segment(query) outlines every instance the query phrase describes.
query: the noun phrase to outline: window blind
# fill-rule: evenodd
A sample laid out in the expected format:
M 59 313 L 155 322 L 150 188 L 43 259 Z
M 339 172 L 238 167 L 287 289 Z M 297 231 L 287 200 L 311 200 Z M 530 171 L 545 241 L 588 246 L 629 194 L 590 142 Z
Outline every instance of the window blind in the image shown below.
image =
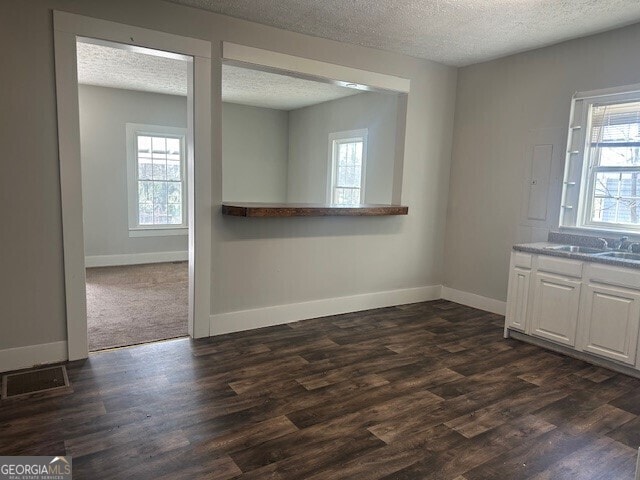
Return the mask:
M 591 128 L 591 136 L 590 141 L 592 147 L 636 147 L 640 146 L 640 102 L 607 105 L 593 105 L 592 109 Z

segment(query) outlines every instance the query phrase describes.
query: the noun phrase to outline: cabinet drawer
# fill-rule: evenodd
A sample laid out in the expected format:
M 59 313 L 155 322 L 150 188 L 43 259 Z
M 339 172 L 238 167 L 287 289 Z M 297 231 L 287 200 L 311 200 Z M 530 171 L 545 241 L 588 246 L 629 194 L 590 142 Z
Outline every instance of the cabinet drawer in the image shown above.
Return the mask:
M 580 278 L 582 275 L 583 262 L 579 261 L 548 256 L 540 255 L 538 258 L 538 270 L 541 271 L 574 277 Z
M 592 282 L 624 287 L 633 289 L 640 290 L 640 270 L 636 270 L 593 263 L 589 265 L 585 276 Z
M 515 251 L 512 254 L 513 267 L 518 267 L 530 269 L 532 268 L 532 255 L 527 253 Z

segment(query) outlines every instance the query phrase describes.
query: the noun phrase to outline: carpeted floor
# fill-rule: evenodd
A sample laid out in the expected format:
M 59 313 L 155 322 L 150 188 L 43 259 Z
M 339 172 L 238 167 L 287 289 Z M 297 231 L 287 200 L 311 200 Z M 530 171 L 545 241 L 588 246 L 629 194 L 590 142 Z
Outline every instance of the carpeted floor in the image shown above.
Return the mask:
M 140 265 L 92 268 L 86 270 L 88 333 L 90 351 L 149 342 L 187 335 L 188 293 L 188 262 L 183 262 Z

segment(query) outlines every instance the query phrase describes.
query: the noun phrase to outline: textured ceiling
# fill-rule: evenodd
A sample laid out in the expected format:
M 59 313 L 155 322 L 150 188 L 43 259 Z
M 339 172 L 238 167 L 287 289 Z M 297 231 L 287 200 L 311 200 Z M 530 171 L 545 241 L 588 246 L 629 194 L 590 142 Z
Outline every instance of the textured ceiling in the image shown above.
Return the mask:
M 187 65 L 186 61 L 139 53 L 111 47 L 93 44 L 77 42 L 78 82 L 84 84 L 153 92 L 176 95 L 187 95 Z
M 291 110 L 360 93 L 358 90 L 292 77 L 226 65 L 222 66 L 222 97 L 223 101 L 253 106 L 286 110 Z
M 78 42 L 78 82 L 83 84 L 186 96 L 187 92 L 187 65 L 185 61 L 144 54 L 101 45 Z M 227 65 L 222 66 L 222 97 L 223 101 L 261 107 L 290 110 L 360 93 L 359 91 L 339 86 Z
M 349 0 L 169 0 L 176 3 L 202 8 L 227 15 L 310 35 L 396 52 L 458 66 L 475 63 L 610 29 L 640 21 L 640 0 Z

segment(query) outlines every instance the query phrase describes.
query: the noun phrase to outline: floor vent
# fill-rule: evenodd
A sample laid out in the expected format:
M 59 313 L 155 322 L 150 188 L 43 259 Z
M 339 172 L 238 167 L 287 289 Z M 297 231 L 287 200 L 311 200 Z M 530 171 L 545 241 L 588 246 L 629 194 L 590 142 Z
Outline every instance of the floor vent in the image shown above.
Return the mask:
M 5 375 L 2 378 L 2 399 L 12 398 L 30 394 L 68 387 L 69 383 L 67 373 L 65 366 L 61 365 L 59 366 L 41 368 Z

